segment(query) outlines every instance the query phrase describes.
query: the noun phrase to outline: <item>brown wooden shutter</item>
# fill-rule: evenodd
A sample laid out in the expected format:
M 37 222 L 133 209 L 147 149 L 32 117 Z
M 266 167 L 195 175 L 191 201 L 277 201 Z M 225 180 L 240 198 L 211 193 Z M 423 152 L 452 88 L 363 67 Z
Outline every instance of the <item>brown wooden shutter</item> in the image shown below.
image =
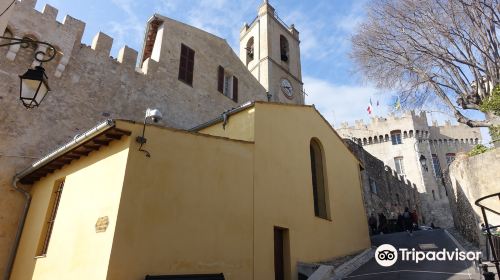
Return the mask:
M 218 91 L 221 93 L 223 93 L 224 79 L 224 68 L 221 66 L 219 66 L 218 69 Z
M 238 78 L 235 76 L 233 76 L 233 98 L 232 98 L 234 102 L 238 102 Z
M 193 82 L 194 63 L 194 58 L 195 54 L 194 50 L 188 48 L 188 58 L 187 77 L 187 81 L 191 86 Z
M 178 79 L 184 81 L 186 81 L 186 77 L 187 61 L 187 48 L 185 45 L 181 44 L 181 50 L 179 68 L 179 72 Z
M 179 72 L 178 79 L 187 83 L 187 84 L 192 85 L 193 80 L 194 64 L 194 58 L 195 52 L 191 49 L 183 44 L 181 44 L 181 51 L 179 67 Z

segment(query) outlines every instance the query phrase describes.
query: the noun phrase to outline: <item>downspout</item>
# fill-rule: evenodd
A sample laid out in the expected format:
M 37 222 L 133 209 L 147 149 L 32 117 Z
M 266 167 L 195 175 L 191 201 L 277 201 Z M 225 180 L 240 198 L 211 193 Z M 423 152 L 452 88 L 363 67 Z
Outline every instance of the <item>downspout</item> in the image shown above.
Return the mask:
M 14 261 L 16 256 L 20 241 L 21 236 L 25 223 L 29 208 L 30 207 L 31 197 L 30 193 L 23 189 L 18 187 L 17 184 L 20 178 L 16 175 L 13 179 L 12 186 L 15 190 L 21 193 L 25 198 L 25 202 L 24 207 L 21 218 L 18 225 L 14 242 L 14 244 L 9 255 L 6 270 L 3 279 L 5 280 L 9 280 L 12 272 Z
M 105 120 L 90 130 L 74 138 L 73 140 L 45 156 L 14 176 L 12 186 L 14 189 L 24 195 L 26 200 L 21 218 L 17 230 L 14 242 L 14 244 L 9 256 L 5 273 L 4 272 L 3 280 L 9 280 L 12 272 L 13 266 L 19 245 L 21 236 L 25 223 L 31 201 L 31 197 L 30 193 L 19 187 L 17 185 L 21 178 L 31 173 L 40 167 L 68 151 L 87 141 L 93 137 L 105 131 L 110 128 L 115 126 L 115 122 L 112 120 Z

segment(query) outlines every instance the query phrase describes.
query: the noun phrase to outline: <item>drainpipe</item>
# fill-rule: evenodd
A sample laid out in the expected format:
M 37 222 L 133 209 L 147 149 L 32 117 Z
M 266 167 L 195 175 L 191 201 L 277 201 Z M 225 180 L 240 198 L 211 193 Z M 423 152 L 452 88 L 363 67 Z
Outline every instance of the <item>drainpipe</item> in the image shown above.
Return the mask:
M 24 195 L 26 200 L 25 201 L 24 209 L 18 226 L 13 248 L 9 256 L 6 270 L 4 274 L 3 280 L 9 280 L 12 270 L 17 251 L 20 241 L 21 236 L 25 223 L 31 200 L 31 194 L 20 187 L 16 186 L 20 179 L 36 170 L 38 168 L 46 164 L 59 156 L 85 142 L 97 135 L 115 126 L 115 121 L 110 119 L 102 122 L 81 135 L 77 136 L 73 140 L 59 148 L 37 161 L 27 168 L 15 175 L 13 179 L 12 185 L 14 189 Z
M 21 235 L 24 227 L 30 204 L 31 200 L 31 196 L 30 193 L 21 188 L 18 187 L 17 184 L 20 178 L 16 175 L 13 180 L 12 187 L 17 191 L 24 195 L 25 201 L 24 207 L 21 218 L 19 222 L 13 246 L 10 253 L 7 264 L 6 270 L 3 277 L 4 280 L 9 280 L 12 272 L 14 262 L 17 252 L 18 247 L 20 242 Z

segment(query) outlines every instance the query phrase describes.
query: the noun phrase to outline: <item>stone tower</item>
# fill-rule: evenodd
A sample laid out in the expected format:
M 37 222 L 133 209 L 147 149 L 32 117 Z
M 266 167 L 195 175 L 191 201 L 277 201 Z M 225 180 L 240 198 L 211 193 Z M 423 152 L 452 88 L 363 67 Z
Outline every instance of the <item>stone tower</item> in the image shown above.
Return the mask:
M 268 93 L 268 97 L 270 101 L 287 103 L 304 104 L 304 99 L 303 86 L 301 72 L 299 32 L 295 28 L 293 24 L 289 26 L 277 16 L 274 8 L 265 0 L 259 8 L 257 17 L 249 24 L 245 24 L 240 32 L 240 59 L 246 66 L 256 79 L 261 83 Z

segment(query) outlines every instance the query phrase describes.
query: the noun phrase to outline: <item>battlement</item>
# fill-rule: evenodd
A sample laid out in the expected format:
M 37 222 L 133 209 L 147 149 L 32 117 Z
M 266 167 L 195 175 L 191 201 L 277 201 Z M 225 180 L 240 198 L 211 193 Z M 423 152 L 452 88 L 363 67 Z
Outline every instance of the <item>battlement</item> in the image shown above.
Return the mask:
M 425 112 L 416 113 L 413 111 L 409 111 L 400 116 L 390 115 L 386 118 L 380 117 L 372 117 L 370 124 L 365 124 L 363 120 L 356 120 L 354 125 L 350 126 L 348 122 L 342 122 L 340 126 L 337 130 L 345 137 L 351 139 L 361 145 L 367 145 L 391 142 L 391 133 L 399 133 L 402 139 L 415 138 L 421 141 L 430 141 L 430 143 L 438 145 L 453 144 L 476 144 L 481 142 L 481 134 L 478 128 L 471 128 L 462 124 L 453 125 L 450 120 L 446 120 L 443 125 L 439 125 L 437 121 L 433 121 L 432 127 L 427 124 L 427 118 Z
M 358 129 L 365 128 L 369 130 L 378 130 L 378 128 L 384 127 L 390 125 L 396 125 L 405 123 L 420 126 L 427 126 L 427 117 L 424 111 L 419 112 L 411 111 L 405 111 L 400 115 L 396 115 L 392 113 L 385 117 L 377 116 L 371 117 L 369 124 L 365 124 L 363 119 L 355 120 L 354 125 L 351 125 L 347 122 L 342 122 L 340 127 L 344 129 Z
M 8 22 L 7 29 L 14 37 L 20 38 L 27 37 L 50 43 L 56 48 L 58 55 L 55 60 L 47 63 L 56 63 L 55 70 L 52 74 L 55 78 L 60 78 L 65 70 L 68 63 L 73 55 L 78 55 L 77 51 L 81 48 L 88 47 L 81 42 L 85 27 L 85 23 L 68 15 L 65 16 L 62 23 L 57 21 L 58 9 L 46 3 L 41 12 L 35 9 L 37 0 L 23 0 L 18 2 L 13 13 Z M 93 39 L 90 48 L 94 53 L 95 56 L 110 63 L 118 63 L 122 67 L 146 75 L 151 74 L 158 68 L 152 65 L 157 62 L 149 59 L 142 66 L 142 68 L 136 69 L 138 55 L 137 51 L 125 45 L 120 49 L 116 59 L 110 56 L 111 50 L 113 46 L 113 38 L 102 32 L 98 32 Z M 20 49 L 20 45 L 13 45 L 9 49 L 5 57 L 11 61 L 15 60 Z M 37 51 L 45 51 L 45 46 L 39 46 Z M 38 62 L 33 59 L 32 66 L 36 66 Z M 24 16 L 14 16 L 21 13 Z

